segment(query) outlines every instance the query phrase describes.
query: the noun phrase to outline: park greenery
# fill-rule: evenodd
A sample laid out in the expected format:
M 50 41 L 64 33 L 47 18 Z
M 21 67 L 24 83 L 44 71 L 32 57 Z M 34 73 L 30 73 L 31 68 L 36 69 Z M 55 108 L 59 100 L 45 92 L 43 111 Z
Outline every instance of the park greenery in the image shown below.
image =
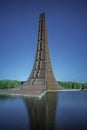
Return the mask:
M 13 88 L 17 87 L 21 85 L 21 82 L 16 80 L 0 80 L 0 89 L 6 89 Z
M 67 89 L 87 89 L 87 83 L 83 83 L 75 82 L 68 82 L 58 81 L 58 83 L 62 86 Z
M 87 83 L 71 82 L 68 82 L 58 81 L 58 85 L 59 84 L 65 88 L 68 89 L 87 89 Z M 23 84 L 24 82 L 24 81 L 10 80 L 0 80 L 0 89 L 5 89 L 14 88 L 19 86 Z

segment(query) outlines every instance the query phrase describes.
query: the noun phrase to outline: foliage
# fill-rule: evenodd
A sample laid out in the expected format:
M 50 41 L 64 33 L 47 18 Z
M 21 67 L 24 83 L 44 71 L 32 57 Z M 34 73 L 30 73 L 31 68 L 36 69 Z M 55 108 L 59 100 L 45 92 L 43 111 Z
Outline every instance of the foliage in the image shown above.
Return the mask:
M 14 88 L 21 85 L 21 82 L 16 80 L 0 80 L 0 89 L 5 89 Z
M 87 83 L 83 83 L 73 82 L 68 82 L 58 81 L 58 83 L 62 86 L 67 89 L 87 89 Z

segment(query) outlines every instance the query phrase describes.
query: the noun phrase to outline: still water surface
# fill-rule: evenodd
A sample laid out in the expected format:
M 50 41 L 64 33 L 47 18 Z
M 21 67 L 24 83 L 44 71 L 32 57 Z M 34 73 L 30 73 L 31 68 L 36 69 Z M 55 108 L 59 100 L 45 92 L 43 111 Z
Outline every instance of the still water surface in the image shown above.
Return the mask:
M 58 92 L 48 93 L 41 98 L 42 99 L 36 98 L 32 98 L 14 97 L 10 96 L 0 95 L 0 130 L 87 130 L 87 91 L 68 91 L 66 92 Z

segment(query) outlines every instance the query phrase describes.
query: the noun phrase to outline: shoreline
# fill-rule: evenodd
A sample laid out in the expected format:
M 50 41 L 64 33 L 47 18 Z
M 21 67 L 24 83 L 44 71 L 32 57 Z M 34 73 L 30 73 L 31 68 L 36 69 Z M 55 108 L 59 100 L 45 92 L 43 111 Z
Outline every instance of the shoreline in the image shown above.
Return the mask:
M 32 98 L 30 97 L 35 98 L 42 98 L 45 94 L 51 92 L 49 93 L 53 92 L 51 93 L 56 92 L 63 92 L 76 91 L 85 91 L 86 89 L 85 90 L 77 89 L 65 89 L 63 90 L 50 90 L 44 91 L 36 95 L 30 94 L 17 93 L 11 92 L 1 92 L 1 89 L 0 91 L 0 95 L 4 95 L 13 96 L 17 96 L 28 97 Z
M 0 96 L 1 95 L 14 96 L 27 97 L 38 98 L 42 98 L 40 97 L 44 96 L 47 92 L 48 91 L 44 92 L 38 95 L 34 95 L 24 94 L 20 93 L 22 94 L 18 93 L 20 94 L 16 93 L 10 93 L 0 92 Z

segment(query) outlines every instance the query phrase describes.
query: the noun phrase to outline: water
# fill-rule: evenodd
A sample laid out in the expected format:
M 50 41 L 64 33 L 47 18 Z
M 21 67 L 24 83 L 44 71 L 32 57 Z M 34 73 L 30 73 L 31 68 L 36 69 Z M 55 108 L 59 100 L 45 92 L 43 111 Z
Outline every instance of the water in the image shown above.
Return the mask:
M 87 130 L 87 91 L 68 91 L 66 92 L 58 92 L 48 93 L 41 98 L 42 99 L 36 98 L 32 98 L 14 97 L 10 96 L 0 95 L 0 130 Z

